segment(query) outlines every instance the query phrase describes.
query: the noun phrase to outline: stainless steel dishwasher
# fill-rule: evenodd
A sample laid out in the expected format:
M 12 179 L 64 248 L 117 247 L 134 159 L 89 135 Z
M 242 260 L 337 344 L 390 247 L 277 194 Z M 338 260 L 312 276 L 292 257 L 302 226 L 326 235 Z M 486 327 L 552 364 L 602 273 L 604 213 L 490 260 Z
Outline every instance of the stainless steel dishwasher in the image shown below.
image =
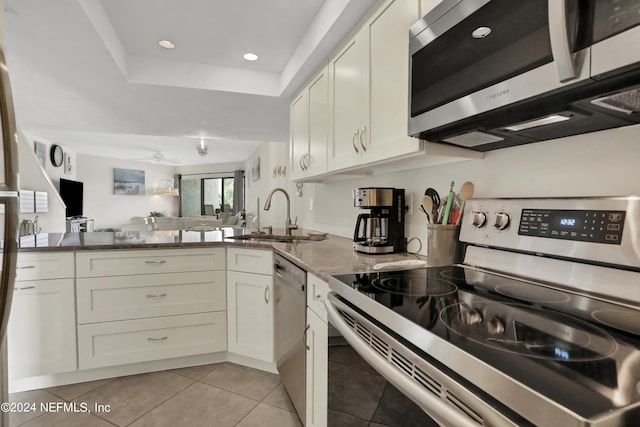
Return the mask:
M 276 360 L 277 368 L 284 386 L 303 424 L 305 420 L 305 400 L 306 396 L 305 365 L 306 345 L 304 341 L 306 322 L 306 271 L 281 256 L 276 254 L 274 263 L 276 312 L 275 319 Z

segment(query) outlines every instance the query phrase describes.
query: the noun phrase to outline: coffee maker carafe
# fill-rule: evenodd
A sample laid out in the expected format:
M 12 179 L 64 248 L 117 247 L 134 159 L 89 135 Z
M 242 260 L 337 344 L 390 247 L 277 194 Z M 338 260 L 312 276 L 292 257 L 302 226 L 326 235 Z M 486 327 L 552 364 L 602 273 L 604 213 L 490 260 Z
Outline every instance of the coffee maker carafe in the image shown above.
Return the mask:
M 405 197 L 404 189 L 372 187 L 355 189 L 353 193 L 354 206 L 370 210 L 369 214 L 360 214 L 357 218 L 353 241 L 353 246 L 356 251 L 373 254 L 393 253 L 406 251 L 406 240 L 404 231 Z

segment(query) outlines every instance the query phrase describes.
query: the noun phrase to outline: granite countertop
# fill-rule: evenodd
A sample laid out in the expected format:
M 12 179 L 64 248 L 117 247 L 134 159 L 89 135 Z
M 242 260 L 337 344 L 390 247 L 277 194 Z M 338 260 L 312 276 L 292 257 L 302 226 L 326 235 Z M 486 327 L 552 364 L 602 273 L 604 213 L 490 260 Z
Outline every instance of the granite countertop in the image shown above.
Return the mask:
M 180 231 L 120 232 L 58 233 L 50 233 L 21 237 L 19 252 L 25 252 L 141 249 L 213 247 L 217 245 L 264 249 L 273 248 L 276 252 L 308 271 L 326 280 L 332 274 L 365 272 L 371 271 L 374 265 L 378 263 L 412 259 L 428 260 L 426 257 L 407 253 L 372 255 L 360 253 L 353 250 L 351 239 L 330 235 L 325 240 L 317 241 L 300 240 L 286 243 L 274 241 L 232 239 L 249 233 L 244 229 L 222 228 L 211 231 Z M 296 230 L 293 234 L 306 234 L 311 230 Z M 279 234 L 277 229 L 273 234 Z

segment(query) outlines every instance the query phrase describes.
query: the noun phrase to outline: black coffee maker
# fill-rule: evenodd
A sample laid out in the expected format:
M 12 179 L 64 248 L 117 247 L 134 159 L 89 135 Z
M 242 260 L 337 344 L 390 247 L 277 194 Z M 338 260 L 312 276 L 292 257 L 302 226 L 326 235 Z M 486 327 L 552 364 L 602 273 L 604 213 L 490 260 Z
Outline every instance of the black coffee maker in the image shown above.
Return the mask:
M 354 249 L 360 252 L 374 254 L 383 254 L 405 252 L 407 244 L 404 227 L 405 215 L 405 193 L 404 189 L 374 187 L 355 189 L 353 193 L 354 206 L 366 209 L 370 209 L 370 213 L 360 214 L 357 218 L 353 241 Z

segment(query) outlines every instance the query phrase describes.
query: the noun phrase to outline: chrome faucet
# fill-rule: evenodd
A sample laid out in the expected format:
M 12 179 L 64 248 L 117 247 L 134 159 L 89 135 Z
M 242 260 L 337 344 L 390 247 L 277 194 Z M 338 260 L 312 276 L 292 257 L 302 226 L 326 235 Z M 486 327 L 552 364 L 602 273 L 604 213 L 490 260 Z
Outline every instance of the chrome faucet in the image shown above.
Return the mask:
M 279 191 L 283 193 L 286 198 L 287 206 L 287 216 L 285 220 L 285 233 L 287 236 L 291 236 L 291 231 L 294 229 L 298 229 L 298 224 L 292 224 L 290 216 L 290 199 L 288 193 L 282 188 L 277 187 L 273 189 L 269 194 L 267 198 L 266 202 L 264 206 L 264 210 L 267 211 L 271 208 L 271 200 L 274 193 Z M 296 220 L 297 223 L 297 217 Z

